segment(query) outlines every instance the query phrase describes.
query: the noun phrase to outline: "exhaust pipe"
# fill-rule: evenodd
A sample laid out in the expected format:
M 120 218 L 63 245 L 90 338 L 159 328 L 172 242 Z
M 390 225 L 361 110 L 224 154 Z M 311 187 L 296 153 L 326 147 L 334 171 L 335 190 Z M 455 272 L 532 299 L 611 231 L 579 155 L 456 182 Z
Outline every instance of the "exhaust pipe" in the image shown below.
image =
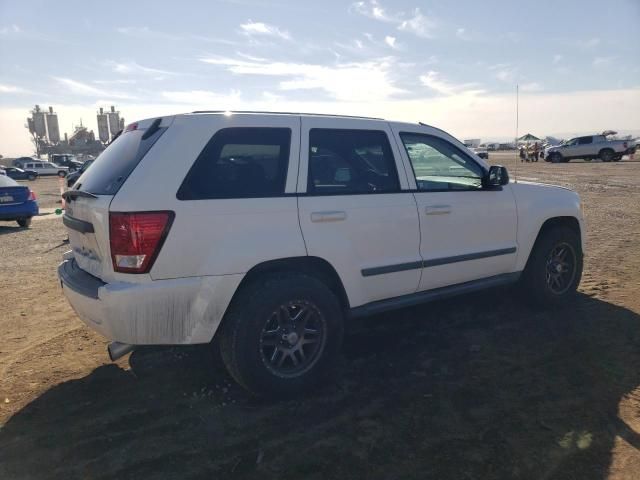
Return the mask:
M 115 361 L 134 350 L 135 349 L 135 345 L 126 344 L 115 341 L 108 344 L 108 353 L 111 361 Z

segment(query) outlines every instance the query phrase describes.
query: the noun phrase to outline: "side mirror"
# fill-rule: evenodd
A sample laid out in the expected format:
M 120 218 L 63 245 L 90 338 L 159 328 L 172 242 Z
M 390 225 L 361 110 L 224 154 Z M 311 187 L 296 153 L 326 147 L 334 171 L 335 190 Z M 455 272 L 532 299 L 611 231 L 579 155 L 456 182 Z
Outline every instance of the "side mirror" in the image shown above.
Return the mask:
M 489 168 L 489 170 L 483 179 L 483 187 L 488 188 L 493 188 L 509 184 L 509 176 L 506 167 L 495 165 Z

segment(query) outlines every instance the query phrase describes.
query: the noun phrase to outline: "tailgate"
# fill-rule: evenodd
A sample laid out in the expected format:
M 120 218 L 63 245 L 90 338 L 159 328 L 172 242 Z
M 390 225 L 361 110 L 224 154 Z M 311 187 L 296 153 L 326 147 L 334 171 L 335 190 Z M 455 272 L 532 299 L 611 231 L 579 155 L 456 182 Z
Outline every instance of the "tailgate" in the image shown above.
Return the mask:
M 75 259 L 79 267 L 94 276 L 106 282 L 113 278 L 113 271 L 110 258 L 109 237 L 109 206 L 113 196 L 101 195 L 94 198 L 78 197 L 67 201 L 63 222 L 67 228 L 69 235 L 69 241 Z

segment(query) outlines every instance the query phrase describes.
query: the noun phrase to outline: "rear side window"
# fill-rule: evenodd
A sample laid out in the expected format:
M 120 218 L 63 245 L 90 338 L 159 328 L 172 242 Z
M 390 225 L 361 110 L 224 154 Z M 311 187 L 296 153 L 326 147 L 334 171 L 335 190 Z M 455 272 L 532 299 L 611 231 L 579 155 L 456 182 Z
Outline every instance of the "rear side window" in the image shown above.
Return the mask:
M 91 168 L 82 175 L 75 188 L 80 189 L 98 195 L 114 195 L 120 188 L 148 151 L 166 130 L 166 126 L 155 130 L 152 134 L 145 138 L 146 130 L 134 130 L 125 132 L 116 138 L 96 159 Z
M 196 160 L 179 189 L 177 195 L 178 200 L 216 199 L 229 198 L 255 198 L 280 196 L 284 194 L 289 159 L 291 136 L 291 130 L 287 128 L 259 128 L 240 127 L 222 129 L 213 136 Z
M 593 139 L 591 136 L 587 136 L 589 137 L 582 137 L 578 139 L 578 144 L 582 145 L 585 144 L 591 144 Z
M 332 195 L 351 194 L 384 193 L 399 191 L 399 183 L 394 159 L 387 135 L 384 131 L 335 129 L 312 129 L 310 133 L 309 146 L 309 160 L 307 193 Z

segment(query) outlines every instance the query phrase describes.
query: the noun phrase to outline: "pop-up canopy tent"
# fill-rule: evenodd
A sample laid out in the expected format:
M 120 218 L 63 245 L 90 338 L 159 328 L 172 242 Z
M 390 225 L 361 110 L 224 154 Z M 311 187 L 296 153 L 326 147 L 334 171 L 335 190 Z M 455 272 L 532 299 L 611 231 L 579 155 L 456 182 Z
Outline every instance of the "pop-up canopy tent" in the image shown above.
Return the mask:
M 517 139 L 519 143 L 520 142 L 527 142 L 540 141 L 540 138 L 537 137 L 529 133 L 528 133 Z

